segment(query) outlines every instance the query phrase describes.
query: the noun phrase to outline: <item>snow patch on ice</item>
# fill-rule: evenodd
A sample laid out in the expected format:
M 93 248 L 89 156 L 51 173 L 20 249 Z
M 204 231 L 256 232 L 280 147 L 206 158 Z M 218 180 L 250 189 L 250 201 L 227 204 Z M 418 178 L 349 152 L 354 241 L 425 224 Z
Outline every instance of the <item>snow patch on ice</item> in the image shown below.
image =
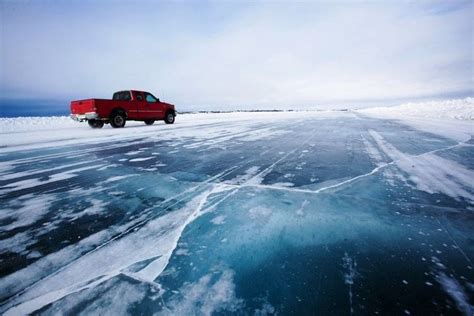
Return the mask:
M 236 176 L 234 179 L 224 181 L 224 183 L 229 184 L 237 185 L 242 184 L 249 181 L 251 179 L 256 176 L 259 171 L 259 167 L 255 166 L 252 166 L 245 171 L 243 175 Z
M 26 232 L 22 232 L 16 234 L 12 237 L 0 240 L 0 254 L 9 252 L 18 253 L 24 255 L 29 251 L 25 250 L 31 245 L 35 243 L 35 240 L 31 238 L 30 234 Z
M 79 309 L 81 315 L 103 315 L 105 310 L 107 315 L 129 315 L 131 306 L 142 301 L 148 293 L 149 285 L 145 283 L 140 283 L 133 281 L 127 280 L 125 276 L 121 276 L 113 278 L 94 287 L 86 288 L 84 290 L 71 294 L 56 302 L 55 302 L 41 314 L 57 314 L 59 310 L 61 315 L 76 314 Z M 86 304 L 83 302 L 89 302 Z
M 220 215 L 215 217 L 210 221 L 214 224 L 217 225 L 221 225 L 225 223 L 225 218 L 227 218 L 223 215 Z
M 234 280 L 234 271 L 225 268 L 223 271 L 217 271 L 207 274 L 200 278 L 197 282 L 184 285 L 175 296 L 171 298 L 164 311 L 160 314 L 167 315 L 211 315 L 220 311 L 229 313 L 238 311 L 243 304 L 243 300 L 236 297 Z
M 270 209 L 262 206 L 257 206 L 253 208 L 252 208 L 248 211 L 249 215 L 249 218 L 255 220 L 265 220 L 269 218 L 272 212 Z
M 188 249 L 181 248 L 175 251 L 175 255 L 180 256 L 189 256 L 190 254 Z
M 445 292 L 453 299 L 459 311 L 463 312 L 466 315 L 473 315 L 474 311 L 474 306 L 469 303 L 469 297 L 464 290 L 460 283 L 455 279 L 448 276 L 443 272 L 438 272 L 437 279 L 440 284 Z
M 104 201 L 93 198 L 91 198 L 87 200 L 91 205 L 82 211 L 80 212 L 73 213 L 69 215 L 70 220 L 75 220 L 83 216 L 87 216 L 96 215 L 101 213 L 105 210 L 105 206 L 109 203 L 104 202 Z
M 6 193 L 32 188 L 40 185 L 69 179 L 78 176 L 73 173 L 60 173 L 56 174 L 50 175 L 48 180 L 42 181 L 38 179 L 31 179 L 23 180 L 11 183 L 8 184 L 1 189 L 0 190 L 1 193 Z
M 296 214 L 299 216 L 304 216 L 304 209 L 305 209 L 307 205 L 309 205 L 310 202 L 308 200 L 304 200 L 300 208 L 296 210 Z
M 9 220 L 13 222 L 2 226 L 2 230 L 6 231 L 22 227 L 28 226 L 33 224 L 47 214 L 52 203 L 55 199 L 55 195 L 43 195 L 35 196 L 31 195 L 27 195 L 22 197 L 19 201 L 21 206 L 17 208 L 4 209 L 0 211 L 0 221 Z
M 104 165 L 96 165 L 92 166 L 89 166 L 63 172 L 50 175 L 47 180 L 42 181 L 38 178 L 23 180 L 7 184 L 7 185 L 0 189 L 0 193 L 4 194 L 12 192 L 31 188 L 42 185 L 60 181 L 70 179 L 76 177 L 78 173 L 86 170 L 95 169 L 102 167 Z
M 259 309 L 255 309 L 254 314 L 254 316 L 262 316 L 273 315 L 277 315 L 275 307 L 272 305 L 266 300 L 265 300 L 262 305 Z
M 135 176 L 136 175 L 125 175 L 121 176 L 114 176 L 109 178 L 104 181 L 104 183 L 107 183 L 119 181 L 127 178 Z
M 128 160 L 131 162 L 138 162 L 145 161 L 155 158 L 153 157 L 140 157 L 142 158 L 136 158 Z
M 125 153 L 125 155 L 130 155 L 128 156 L 136 155 L 141 153 L 141 151 L 132 151 Z
M 430 193 L 442 193 L 454 198 L 465 198 L 474 201 L 474 194 L 471 190 L 474 177 L 474 171 L 468 169 L 462 165 L 450 160 L 442 158 L 433 153 L 427 153 L 420 155 L 414 156 L 401 152 L 388 142 L 377 132 L 370 130 L 369 132 L 381 150 L 394 161 L 397 167 L 409 175 L 409 180 L 416 185 L 417 189 Z
M 60 166 L 49 168 L 40 167 L 35 170 L 35 166 L 31 166 L 32 168 L 27 171 L 19 171 L 13 172 L 13 168 L 14 163 L 10 162 L 6 163 L 7 162 L 0 163 L 0 167 L 1 173 L 3 171 L 1 166 L 10 166 L 10 173 L 2 173 L 1 176 L 2 180 L 11 180 L 19 178 L 28 176 L 30 177 L 34 175 L 43 174 L 50 172 L 68 168 L 89 163 L 88 161 L 82 161 L 77 163 L 67 164 L 61 164 Z

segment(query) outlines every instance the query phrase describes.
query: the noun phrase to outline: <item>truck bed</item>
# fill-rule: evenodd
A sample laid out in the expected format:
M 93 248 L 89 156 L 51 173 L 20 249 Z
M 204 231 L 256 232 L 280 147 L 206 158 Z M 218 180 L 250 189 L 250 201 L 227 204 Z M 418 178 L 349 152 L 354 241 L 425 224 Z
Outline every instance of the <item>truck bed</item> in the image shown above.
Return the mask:
M 84 114 L 90 112 L 95 112 L 95 101 L 100 99 L 85 99 L 83 100 L 72 101 L 70 106 L 71 108 L 71 113 L 74 114 Z
M 112 109 L 119 107 L 123 108 L 128 109 L 129 105 L 127 101 L 121 101 L 105 99 L 84 99 L 84 100 L 71 101 L 71 113 L 83 119 L 100 118 L 108 118 Z M 91 114 L 95 114 L 94 118 Z

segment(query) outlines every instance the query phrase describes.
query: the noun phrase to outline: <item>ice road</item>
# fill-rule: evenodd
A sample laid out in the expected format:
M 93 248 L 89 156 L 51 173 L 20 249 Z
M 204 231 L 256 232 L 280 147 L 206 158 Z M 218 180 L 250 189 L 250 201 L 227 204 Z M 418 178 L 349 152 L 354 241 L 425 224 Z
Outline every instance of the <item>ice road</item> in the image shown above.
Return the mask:
M 357 112 L 319 112 L 194 114 L 178 116 L 176 125 L 130 123 L 123 129 L 93 130 L 64 118 L 13 119 L 3 122 L 0 155 L 0 252 L 0 314 L 15 315 L 31 313 L 50 314 L 160 314 L 169 315 L 252 314 L 447 314 L 472 315 L 474 300 L 474 141 L 471 134 L 461 139 L 445 137 L 397 121 L 372 117 Z

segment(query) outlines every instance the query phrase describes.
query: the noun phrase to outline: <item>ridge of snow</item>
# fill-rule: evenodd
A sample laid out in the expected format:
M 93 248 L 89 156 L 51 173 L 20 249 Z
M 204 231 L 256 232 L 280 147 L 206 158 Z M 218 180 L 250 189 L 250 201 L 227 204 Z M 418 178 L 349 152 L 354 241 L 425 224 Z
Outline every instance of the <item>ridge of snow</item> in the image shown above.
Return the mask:
M 419 103 L 411 102 L 392 107 L 378 107 L 362 109 L 357 111 L 371 115 L 404 116 L 414 116 L 426 118 L 452 119 L 461 120 L 474 120 L 474 97 L 467 97 L 463 99 L 458 99 L 439 101 L 417 102 Z
M 361 114 L 380 119 L 390 119 L 398 121 L 415 129 L 434 134 L 460 142 L 466 142 L 474 137 L 474 97 L 468 97 L 463 99 L 457 99 L 441 101 L 435 101 L 415 103 L 407 103 L 392 107 L 380 107 L 357 110 L 356 112 Z

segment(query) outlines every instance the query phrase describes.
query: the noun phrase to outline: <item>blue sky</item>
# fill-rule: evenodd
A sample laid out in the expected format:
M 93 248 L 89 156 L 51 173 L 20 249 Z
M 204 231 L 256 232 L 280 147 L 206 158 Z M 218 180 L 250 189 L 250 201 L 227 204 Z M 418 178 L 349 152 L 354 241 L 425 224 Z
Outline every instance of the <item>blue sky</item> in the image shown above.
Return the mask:
M 149 90 L 162 98 L 185 108 L 225 108 L 328 107 L 367 104 L 389 104 L 409 100 L 473 96 L 473 1 L 435 1 L 401 2 L 396 1 L 280 2 L 261 1 L 253 2 L 173 2 L 140 1 L 136 2 L 112 1 L 1 1 L 1 72 L 0 91 L 3 98 L 69 99 L 94 97 L 107 98 L 116 90 L 131 88 Z

